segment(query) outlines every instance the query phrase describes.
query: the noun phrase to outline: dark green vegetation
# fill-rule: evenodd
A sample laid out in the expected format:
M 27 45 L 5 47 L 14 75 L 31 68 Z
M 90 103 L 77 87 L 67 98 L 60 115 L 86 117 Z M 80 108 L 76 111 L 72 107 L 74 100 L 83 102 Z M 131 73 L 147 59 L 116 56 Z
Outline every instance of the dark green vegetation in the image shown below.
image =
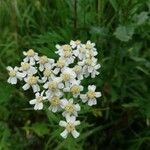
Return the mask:
M 79 149 L 100 150 L 150 150 L 150 91 L 149 87 L 150 83 L 150 49 L 148 44 L 150 43 L 150 17 L 149 19 L 150 4 L 150 0 L 0 0 L 0 150 L 17 150 L 36 149 L 41 150 L 45 149 L 75 150 Z M 87 80 L 86 84 L 96 84 L 99 91 L 102 91 L 102 98 L 98 99 L 98 105 L 86 110 L 82 111 L 79 118 L 82 122 L 79 128 L 81 135 L 77 140 L 70 138 L 64 140 L 58 135 L 62 130 L 58 128 L 59 114 L 55 115 L 49 112 L 41 111 L 33 111 L 28 102 L 34 96 L 29 92 L 23 92 L 21 84 L 14 86 L 9 85 L 6 81 L 8 76 L 5 67 L 9 65 L 14 66 L 19 64 L 23 56 L 21 51 L 32 48 L 41 54 L 45 54 L 53 58 L 57 57 L 54 52 L 56 43 L 67 43 L 71 40 L 81 39 L 83 43 L 88 39 L 96 43 L 99 54 L 98 59 L 102 66 L 100 75 L 93 80 Z

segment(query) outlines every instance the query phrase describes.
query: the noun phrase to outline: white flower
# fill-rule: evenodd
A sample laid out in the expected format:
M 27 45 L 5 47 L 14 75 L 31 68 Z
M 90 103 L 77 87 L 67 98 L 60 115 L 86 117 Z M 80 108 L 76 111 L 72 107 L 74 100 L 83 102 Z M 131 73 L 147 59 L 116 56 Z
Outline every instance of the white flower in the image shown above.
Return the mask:
M 29 75 L 33 75 L 37 73 L 37 69 L 28 63 L 24 62 L 21 62 L 21 67 L 18 69 L 21 71 L 23 71 L 21 72 L 25 75 L 23 76 Z
M 93 57 L 91 58 L 87 58 L 83 60 L 84 61 L 77 63 L 82 66 L 83 66 L 83 72 L 85 77 L 87 77 L 91 74 L 89 73 L 92 73 L 95 68 L 94 67 L 97 63 L 97 59 Z
M 62 119 L 59 123 L 60 126 L 65 128 L 65 130 L 60 134 L 63 138 L 67 138 L 68 134 L 71 133 L 74 138 L 75 138 L 79 137 L 80 133 L 76 131 L 75 127 L 78 125 L 80 125 L 80 121 L 76 120 L 76 117 L 74 116 L 67 116 L 66 119 L 66 121 L 62 121 Z
M 56 55 L 57 53 L 61 58 L 65 59 L 65 61 L 69 64 L 73 63 L 75 58 L 73 55 L 71 46 L 67 44 L 61 46 L 60 45 L 56 45 L 56 49 L 57 47 L 58 51 L 56 51 Z
M 81 41 L 80 40 L 76 40 L 76 41 L 71 40 L 70 43 L 70 44 L 73 49 L 79 47 L 81 45 Z
M 91 73 L 91 78 L 95 78 L 96 75 L 99 75 L 99 72 L 97 70 L 101 67 L 100 64 L 95 64 L 97 65 L 93 66 L 93 69 Z
M 39 77 L 37 76 L 29 75 L 28 77 L 24 78 L 24 80 L 26 83 L 22 88 L 25 90 L 30 89 L 28 88 L 32 87 L 34 93 L 40 91 L 40 88 L 38 84 L 39 80 Z
M 44 91 L 40 94 L 41 93 L 36 93 L 35 95 L 35 99 L 29 101 L 30 104 L 33 105 L 34 105 L 34 109 L 37 110 L 42 110 L 43 108 L 43 101 L 47 98 L 43 96 L 44 92 Z
M 73 70 L 76 74 L 78 80 L 83 80 L 83 71 L 82 66 L 78 65 L 75 65 L 73 68 Z
M 66 67 L 68 66 L 68 63 L 65 61 L 66 60 L 60 57 L 56 63 L 55 66 L 54 73 L 57 74 L 61 71 Z
M 88 88 L 88 92 L 85 94 L 81 94 L 80 97 L 82 99 L 82 103 L 83 101 L 84 103 L 88 101 L 88 105 L 90 106 L 98 104 L 97 103 L 97 102 L 96 98 L 101 97 L 101 92 L 95 92 L 96 88 L 96 86 L 94 85 L 89 85 Z
M 64 99 L 62 99 L 61 102 L 61 106 L 65 111 L 61 114 L 64 116 L 69 116 L 67 115 L 71 116 L 70 115 L 78 116 L 77 112 L 80 111 L 80 105 L 78 104 L 73 104 L 73 99 L 68 99 L 70 100 Z
M 83 87 L 84 86 L 80 85 L 80 81 L 79 80 L 75 80 L 70 86 L 71 87 L 68 87 L 64 88 L 64 91 L 67 92 L 71 92 L 74 98 L 77 98 L 80 94 L 81 91 L 83 91 Z
M 44 78 L 43 76 L 42 79 L 43 84 L 44 83 L 48 80 L 53 80 L 51 79 L 55 78 L 55 74 L 54 70 L 47 68 L 43 71 Z
M 55 95 L 60 96 L 62 95 L 62 93 L 60 89 L 62 89 L 64 86 L 62 82 L 60 81 L 62 81 L 61 78 L 57 77 L 55 77 L 55 78 L 45 83 L 43 87 L 46 89 L 47 89 L 46 94 L 48 98 L 49 98 Z
M 89 41 L 87 41 L 86 45 L 85 43 L 85 48 L 89 50 L 97 50 L 93 47 L 95 47 L 95 43 L 91 43 L 90 39 Z
M 39 59 L 38 54 L 34 52 L 34 50 L 33 49 L 29 49 L 26 53 L 24 50 L 23 54 L 27 57 L 24 58 L 24 62 L 28 62 L 32 65 L 34 65 L 36 61 L 40 60 Z
M 73 50 L 73 54 L 81 60 L 85 59 L 87 54 L 88 49 L 86 49 L 85 44 L 81 44 L 81 45 L 77 47 L 78 48 Z
M 54 66 L 54 59 L 50 59 L 46 56 L 41 56 L 39 59 L 39 63 L 38 61 L 39 65 L 39 70 L 42 71 L 46 68 L 52 69 Z
M 9 77 L 7 81 L 9 83 L 13 84 L 17 84 L 17 79 L 22 80 L 23 76 L 24 77 L 26 76 L 18 71 L 20 69 L 17 67 L 11 68 L 13 67 L 8 66 L 7 69 L 9 72 Z
M 76 75 L 76 74 L 73 70 L 73 69 L 66 67 L 68 68 L 64 68 L 60 76 L 65 85 L 65 87 L 69 87 L 71 83 L 75 81 Z
M 48 99 L 51 105 L 49 106 L 49 110 L 50 110 L 55 113 L 56 112 L 60 110 L 61 110 L 61 101 L 59 96 L 53 96 Z

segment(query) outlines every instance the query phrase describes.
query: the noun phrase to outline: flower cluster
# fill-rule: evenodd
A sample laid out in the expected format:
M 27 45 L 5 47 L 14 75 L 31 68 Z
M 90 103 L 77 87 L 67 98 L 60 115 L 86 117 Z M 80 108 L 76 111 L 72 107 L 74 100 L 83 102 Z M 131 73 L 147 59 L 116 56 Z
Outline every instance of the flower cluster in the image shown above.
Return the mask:
M 66 121 L 60 121 L 59 124 L 62 127 L 64 127 L 64 131 L 60 134 L 63 138 L 67 137 L 70 132 L 74 138 L 78 138 L 79 134 L 76 129 L 76 126 L 80 124 L 80 121 L 76 120 L 76 118 L 81 109 L 78 100 L 84 103 L 86 103 L 90 106 L 96 105 L 97 103 L 96 97 L 97 98 L 101 96 L 101 92 L 96 92 L 96 85 L 89 85 L 86 94 L 81 94 L 84 88 L 81 84 L 82 80 L 88 77 L 95 78 L 95 76 L 99 74 L 98 69 L 100 68 L 100 64 L 97 63 L 96 55 L 98 54 L 94 43 L 91 43 L 91 41 L 87 41 L 86 44 L 82 44 L 78 39 L 77 41 L 70 41 L 70 44 L 60 45 L 56 45 L 57 51 L 55 53 L 59 55 L 59 59 L 56 61 L 45 56 L 39 56 L 33 49 L 29 49 L 27 52 L 23 52 L 25 57 L 21 63 L 19 67 L 15 67 L 13 68 L 8 65 L 7 70 L 9 71 L 9 75 L 8 82 L 11 84 L 17 84 L 17 81 L 20 80 L 24 82 L 23 89 L 25 90 L 32 89 L 34 94 L 35 94 L 35 98 L 29 101 L 30 104 L 33 105 L 35 110 L 42 110 L 44 106 L 44 103 L 48 103 L 49 107 L 48 109 L 54 113 L 58 112 L 62 112 L 62 116 L 64 117 Z

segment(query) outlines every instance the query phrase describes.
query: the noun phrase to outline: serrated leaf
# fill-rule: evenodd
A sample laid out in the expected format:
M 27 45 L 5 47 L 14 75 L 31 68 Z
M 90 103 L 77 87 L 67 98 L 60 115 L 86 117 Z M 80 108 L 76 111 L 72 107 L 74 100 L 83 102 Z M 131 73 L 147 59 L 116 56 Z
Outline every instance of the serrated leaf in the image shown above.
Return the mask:
M 115 37 L 122 41 L 126 42 L 130 40 L 131 38 L 132 40 L 132 36 L 134 32 L 134 27 L 132 26 L 125 26 L 119 25 L 121 26 L 117 27 L 115 33 L 114 31 L 114 35 L 117 36 Z

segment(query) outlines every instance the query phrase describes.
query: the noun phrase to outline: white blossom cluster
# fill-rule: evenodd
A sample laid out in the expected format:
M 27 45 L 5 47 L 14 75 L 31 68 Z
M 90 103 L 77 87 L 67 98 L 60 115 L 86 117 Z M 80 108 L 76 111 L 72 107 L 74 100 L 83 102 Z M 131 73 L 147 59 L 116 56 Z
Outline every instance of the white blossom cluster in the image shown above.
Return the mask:
M 30 104 L 33 105 L 35 110 L 42 110 L 44 106 L 44 103 L 48 102 L 49 106 L 49 110 L 55 113 L 58 112 L 62 112 L 62 116 L 65 117 L 65 121 L 60 120 L 59 125 L 64 128 L 64 131 L 60 134 L 63 138 L 67 137 L 70 132 L 74 138 L 78 138 L 79 134 L 76 129 L 76 126 L 80 124 L 80 121 L 75 119 L 78 117 L 78 113 L 81 109 L 79 103 L 77 103 L 77 100 L 81 100 L 81 102 L 86 103 L 90 106 L 96 105 L 97 103 L 96 97 L 97 98 L 101 96 L 101 92 L 96 92 L 96 85 L 89 85 L 86 94 L 81 94 L 83 91 L 83 87 L 80 82 L 85 78 L 90 76 L 91 78 L 95 78 L 95 76 L 99 74 L 98 69 L 100 68 L 100 64 L 97 63 L 97 58 L 95 58 L 98 53 L 95 47 L 95 44 L 90 41 L 87 41 L 86 44 L 82 44 L 80 40 L 74 41 L 70 40 L 70 44 L 60 45 L 56 45 L 57 51 L 55 53 L 59 55 L 59 59 L 56 61 L 45 56 L 39 56 L 33 49 L 29 49 L 27 52 L 23 52 L 25 57 L 21 63 L 19 67 L 15 67 L 13 68 L 8 65 L 7 70 L 9 71 L 9 75 L 8 82 L 11 84 L 17 84 L 17 81 L 20 80 L 24 82 L 23 89 L 25 90 L 32 89 L 34 94 L 35 94 L 35 98 L 29 101 Z

